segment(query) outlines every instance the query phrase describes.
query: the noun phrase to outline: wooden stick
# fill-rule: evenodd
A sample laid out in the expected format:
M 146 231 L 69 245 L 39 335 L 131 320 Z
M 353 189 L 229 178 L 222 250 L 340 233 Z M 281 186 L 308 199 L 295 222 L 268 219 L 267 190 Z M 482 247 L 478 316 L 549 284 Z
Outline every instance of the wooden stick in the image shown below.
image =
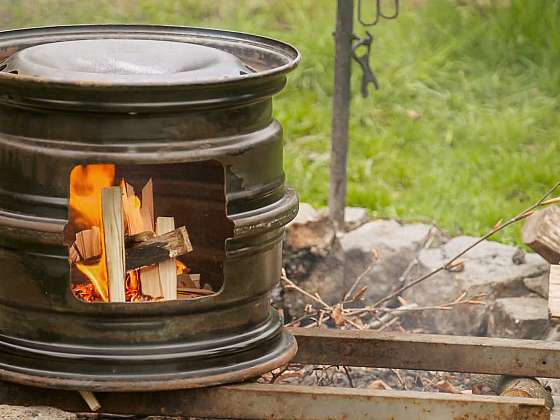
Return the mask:
M 110 187 L 101 189 L 102 215 L 103 225 L 105 254 L 107 267 L 107 272 L 109 291 L 109 300 L 112 302 L 125 302 L 125 258 L 124 235 L 123 209 L 122 204 L 121 191 L 119 187 Z
M 177 300 L 177 271 L 175 258 L 172 258 L 159 263 L 159 277 L 164 300 Z M 156 234 L 161 235 L 173 231 L 175 227 L 174 217 L 158 217 L 156 223 Z
M 183 226 L 172 231 L 135 245 L 126 250 L 126 270 L 128 271 L 152 265 L 187 253 L 193 250 L 190 242 L 186 228 Z
M 80 394 L 87 404 L 91 411 L 98 411 L 101 407 L 101 405 L 95 396 L 91 391 L 79 391 Z
M 205 295 L 209 295 L 214 294 L 214 291 L 208 289 L 190 288 L 178 288 L 176 293 L 187 293 Z

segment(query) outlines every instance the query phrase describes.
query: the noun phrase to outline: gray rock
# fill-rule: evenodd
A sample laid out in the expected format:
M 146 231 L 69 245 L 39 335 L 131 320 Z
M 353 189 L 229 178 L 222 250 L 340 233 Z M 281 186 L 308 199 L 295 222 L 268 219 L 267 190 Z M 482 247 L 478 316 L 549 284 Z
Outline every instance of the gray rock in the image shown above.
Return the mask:
M 355 229 L 361 226 L 369 221 L 369 217 L 367 209 L 358 207 L 347 207 L 345 210 L 345 230 L 350 231 Z
M 326 302 L 334 303 L 339 300 L 343 292 L 344 256 L 336 235 L 334 224 L 327 214 L 316 210 L 308 204 L 301 202 L 298 215 L 288 226 L 284 246 L 284 267 L 289 278 L 310 293 L 318 293 Z M 288 311 L 293 316 L 301 315 L 306 303 L 312 302 L 298 291 L 288 290 L 283 295 L 283 309 Z
M 339 242 L 336 238 L 327 254 L 320 256 L 308 254 L 302 258 L 312 261 L 310 265 L 306 267 L 305 273 L 291 276 L 289 272 L 287 276 L 306 291 L 312 294 L 318 293 L 325 302 L 332 304 L 338 302 L 344 292 L 344 254 Z M 313 303 L 310 299 L 305 297 L 302 293 L 294 290 L 285 290 L 283 295 L 284 309 L 288 310 L 292 316 L 301 316 L 306 303 Z
M 548 299 L 548 290 L 549 286 L 548 275 L 548 269 L 547 272 L 541 275 L 534 277 L 524 278 L 524 284 L 527 289 L 533 292 L 546 299 Z
M 513 297 L 497 299 L 490 308 L 489 315 L 487 335 L 493 337 L 500 337 L 526 339 L 542 339 L 549 324 L 547 300 L 539 297 Z
M 544 338 L 547 341 L 560 341 L 560 324 L 556 323 L 553 324 L 555 325 L 550 325 L 555 321 L 553 321 L 549 324 L 549 329 L 546 334 Z M 559 394 L 560 396 L 560 391 Z
M 405 292 L 404 298 L 421 306 L 432 306 L 452 302 L 465 291 L 470 296 L 485 294 L 485 301 L 491 303 L 497 298 L 523 296 L 529 293 L 523 280 L 544 274 L 548 266 L 545 260 L 536 254 L 526 254 L 524 259 L 520 259 L 518 248 L 491 241 L 485 241 L 477 246 L 463 257 L 464 269 L 459 272 L 443 271 Z M 488 317 L 488 305 L 473 305 L 465 304 L 446 311 L 436 310 L 414 314 L 414 318 L 409 317 L 409 321 L 429 332 L 448 334 L 475 335 L 485 335 Z M 462 236 L 454 238 L 439 248 L 421 250 L 418 257 L 419 264 L 413 277 L 426 273 L 438 267 L 479 238 Z
M 364 277 L 360 286 L 367 285 L 368 289 L 365 299 L 368 303 L 385 296 L 399 286 L 398 280 L 424 243 L 432 227 L 424 224 L 407 224 L 403 225 L 393 220 L 378 220 L 365 224 L 343 236 L 340 240 L 345 257 L 344 274 L 344 285 L 348 288 L 373 262 L 374 266 L 368 275 Z M 377 255 L 377 260 L 373 261 Z
M 26 407 L 20 406 L 0 405 L 0 419 L 5 420 L 43 419 L 48 420 L 74 420 L 78 418 L 75 414 L 66 412 L 55 408 L 43 406 L 38 406 Z
M 311 205 L 304 203 L 300 203 L 299 212 L 295 219 L 288 224 L 286 231 L 286 237 L 285 241 L 288 247 L 293 251 L 299 251 L 303 249 L 308 249 L 313 253 L 319 255 L 326 255 L 335 238 L 336 234 L 334 223 L 326 214 L 318 213 Z
M 318 220 L 321 215 L 314 207 L 307 203 L 299 202 L 299 208 L 297 216 L 286 226 L 289 226 L 295 224 L 304 224 L 309 222 Z

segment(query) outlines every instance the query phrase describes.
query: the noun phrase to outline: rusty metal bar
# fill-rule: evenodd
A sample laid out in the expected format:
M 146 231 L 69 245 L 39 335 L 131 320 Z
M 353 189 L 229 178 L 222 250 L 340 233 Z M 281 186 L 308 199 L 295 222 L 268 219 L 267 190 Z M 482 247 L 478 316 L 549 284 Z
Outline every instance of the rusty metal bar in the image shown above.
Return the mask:
M 388 391 L 360 389 L 260 384 L 245 384 L 190 390 L 144 393 L 96 393 L 102 412 L 115 414 L 156 415 L 255 419 L 270 418 L 295 419 L 354 419 L 358 418 L 393 419 L 413 419 L 418 418 L 443 419 L 468 418 L 500 420 L 524 419 L 539 420 L 549 419 L 550 414 L 541 399 L 535 399 L 435 393 Z M 12 384 L 0 383 L 0 404 L 25 405 L 47 405 L 74 412 L 88 411 L 77 392 L 57 390 L 45 390 Z
M 292 362 L 308 364 L 340 365 L 385 368 L 396 368 L 494 374 L 535 377 L 560 378 L 560 343 L 535 340 L 524 340 L 478 337 L 392 333 L 369 331 L 345 331 L 337 330 L 293 328 L 289 329 L 296 338 L 299 350 Z

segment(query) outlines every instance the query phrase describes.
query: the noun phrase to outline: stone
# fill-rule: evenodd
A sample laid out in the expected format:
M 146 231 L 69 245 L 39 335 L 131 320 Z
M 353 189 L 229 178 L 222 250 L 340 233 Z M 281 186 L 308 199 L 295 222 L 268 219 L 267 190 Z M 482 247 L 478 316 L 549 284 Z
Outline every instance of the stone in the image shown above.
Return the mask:
M 365 301 L 371 303 L 387 295 L 399 286 L 399 279 L 425 242 L 432 227 L 424 224 L 401 224 L 393 220 L 376 220 L 365 224 L 342 236 L 340 240 L 345 259 L 344 268 L 344 283 L 346 288 L 350 287 L 354 282 L 370 265 L 374 264 L 371 270 L 363 279 L 359 286 L 369 286 L 365 296 Z
M 288 224 L 286 231 L 286 245 L 293 251 L 298 251 L 304 249 L 308 249 L 313 253 L 321 255 L 326 253 L 333 242 L 336 235 L 336 230 L 333 222 L 327 215 L 319 213 L 311 206 L 305 203 L 300 203 L 299 212 L 295 219 Z
M 66 412 L 52 407 L 40 406 L 33 406 L 29 407 L 5 405 L 0 405 L 0 419 L 3 420 L 37 419 L 52 420 L 74 420 L 78 418 L 76 414 Z
M 465 268 L 459 272 L 442 271 L 404 293 L 404 298 L 421 306 L 434 306 L 452 302 L 464 292 L 469 296 L 484 294 L 484 301 L 489 304 L 478 305 L 468 304 L 458 305 L 449 310 L 433 310 L 420 312 L 406 317 L 410 324 L 422 328 L 427 332 L 461 335 L 485 335 L 488 318 L 488 307 L 495 299 L 505 297 L 517 297 L 527 295 L 529 291 L 524 284 L 525 279 L 537 277 L 545 274 L 549 264 L 537 254 L 529 253 L 522 260 L 518 248 L 491 241 L 484 241 L 471 250 L 462 259 Z M 474 237 L 462 236 L 452 239 L 440 247 L 421 250 L 418 256 L 418 264 L 410 278 L 414 279 L 440 266 L 478 239 Z
M 525 297 L 499 298 L 490 306 L 487 334 L 487 336 L 494 337 L 514 338 L 523 339 L 542 339 L 549 325 L 547 300 L 540 297 Z
M 524 284 L 527 289 L 548 300 L 548 291 L 549 285 L 548 276 L 549 274 L 548 269 L 544 274 L 533 277 L 529 277 L 524 279 Z
M 350 231 L 355 229 L 363 225 L 369 221 L 369 217 L 367 209 L 358 207 L 347 207 L 345 210 L 345 216 L 344 214 L 345 222 L 345 230 Z
M 305 260 L 313 262 L 306 267 L 306 272 L 292 273 L 286 269 L 288 277 L 306 291 L 312 294 L 318 293 L 324 301 L 330 304 L 335 304 L 340 300 L 345 291 L 344 284 L 344 254 L 339 242 L 335 239 L 327 254 L 322 256 L 310 255 L 302 256 Z M 309 298 L 305 297 L 302 293 L 295 290 L 285 290 L 283 294 L 283 309 L 288 311 L 291 317 L 301 316 L 304 308 L 307 303 L 314 303 Z M 289 264 L 292 268 L 295 265 L 293 261 Z
M 286 226 L 297 224 L 304 224 L 309 222 L 318 220 L 321 216 L 320 212 L 315 209 L 314 207 L 307 203 L 301 202 L 300 201 L 299 206 L 298 213 L 294 219 Z
M 308 204 L 300 203 L 299 213 L 295 219 L 288 225 L 284 245 L 283 263 L 288 278 L 310 293 L 318 293 L 322 299 L 329 303 L 337 303 L 344 292 L 344 256 L 337 237 L 334 224 L 327 214 L 316 210 Z M 301 315 L 306 304 L 312 301 L 299 292 L 292 290 L 287 290 L 282 293 L 283 304 L 281 304 L 275 299 L 276 306 L 283 309 L 287 318 Z

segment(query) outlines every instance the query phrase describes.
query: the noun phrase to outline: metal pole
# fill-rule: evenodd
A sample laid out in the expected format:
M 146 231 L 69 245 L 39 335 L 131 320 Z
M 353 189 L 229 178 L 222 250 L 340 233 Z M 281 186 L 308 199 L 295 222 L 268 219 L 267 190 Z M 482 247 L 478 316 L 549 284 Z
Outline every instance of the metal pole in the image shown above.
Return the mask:
M 346 179 L 348 144 L 348 134 L 350 103 L 350 85 L 352 56 L 353 18 L 354 4 L 353 0 L 337 0 L 337 16 L 335 38 L 335 68 L 332 117 L 332 128 L 329 204 L 329 212 L 339 231 L 344 228 L 344 213 L 346 202 Z

